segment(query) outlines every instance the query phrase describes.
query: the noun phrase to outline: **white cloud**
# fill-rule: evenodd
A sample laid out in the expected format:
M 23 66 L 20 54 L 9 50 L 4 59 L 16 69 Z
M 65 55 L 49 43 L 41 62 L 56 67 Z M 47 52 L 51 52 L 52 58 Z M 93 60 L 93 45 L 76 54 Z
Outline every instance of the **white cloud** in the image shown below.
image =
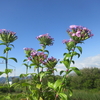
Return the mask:
M 91 67 L 100 67 L 100 54 L 98 54 L 98 55 L 85 58 L 85 59 L 77 61 L 76 62 L 74 66 L 78 67 L 78 68 Z
M 83 60 L 79 60 L 75 61 L 75 64 L 72 64 L 70 65 L 76 67 L 80 69 L 88 67 L 100 67 L 100 54 L 98 54 L 98 55 L 85 58 Z M 56 68 L 57 68 L 58 72 L 60 72 L 62 70 L 66 70 L 65 66 L 62 64 L 58 64 Z

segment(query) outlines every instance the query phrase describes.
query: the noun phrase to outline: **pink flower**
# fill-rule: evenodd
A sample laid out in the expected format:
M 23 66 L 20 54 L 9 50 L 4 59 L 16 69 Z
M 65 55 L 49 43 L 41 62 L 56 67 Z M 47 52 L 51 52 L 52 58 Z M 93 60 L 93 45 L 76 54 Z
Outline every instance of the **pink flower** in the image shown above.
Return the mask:
M 72 29 L 79 27 L 76 25 L 70 25 L 69 27 Z
M 66 44 L 66 43 L 74 41 L 73 39 L 69 39 L 69 40 L 64 39 L 62 42 Z
M 95 36 L 94 35 L 94 34 L 90 34 L 89 37 Z
M 64 43 L 68 43 L 70 41 L 65 39 L 61 42 Z
M 77 37 L 81 37 L 81 31 L 77 31 L 76 34 Z
M 46 34 L 40 35 L 36 37 L 40 42 L 40 45 L 41 43 L 43 47 L 44 46 L 49 45 L 47 46 L 53 45 L 54 38 L 50 38 L 52 37 L 48 35 L 50 34 L 47 33 Z
M 73 33 L 72 36 L 75 36 L 77 34 Z

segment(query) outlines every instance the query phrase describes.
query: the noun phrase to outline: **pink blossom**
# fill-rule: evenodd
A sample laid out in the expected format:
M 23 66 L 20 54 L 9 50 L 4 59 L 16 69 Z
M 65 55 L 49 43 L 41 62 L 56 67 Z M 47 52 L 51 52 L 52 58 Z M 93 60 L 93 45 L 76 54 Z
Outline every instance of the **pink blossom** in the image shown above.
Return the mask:
M 90 34 L 89 37 L 95 36 L 94 35 L 94 34 Z
M 70 25 L 69 27 L 72 29 L 79 27 L 76 25 Z
M 81 31 L 77 31 L 76 34 L 77 37 L 81 37 Z
M 74 34 L 73 32 L 72 36 L 76 36 L 75 32 Z
M 68 43 L 70 41 L 65 39 L 61 42 L 64 43 Z
M 69 39 L 69 40 L 64 39 L 62 42 L 66 44 L 66 43 L 74 41 L 73 39 Z

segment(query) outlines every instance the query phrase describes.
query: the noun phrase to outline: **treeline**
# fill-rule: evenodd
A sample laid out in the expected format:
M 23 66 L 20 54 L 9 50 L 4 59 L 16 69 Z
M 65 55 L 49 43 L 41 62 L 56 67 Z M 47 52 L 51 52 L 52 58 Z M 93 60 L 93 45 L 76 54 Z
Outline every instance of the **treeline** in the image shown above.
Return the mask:
M 77 74 L 72 74 L 69 78 L 70 84 L 72 88 L 77 89 L 96 89 L 100 90 L 100 69 L 95 67 L 93 68 L 84 68 L 79 71 L 81 71 L 81 75 L 79 76 L 75 75 Z
M 81 71 L 81 75 L 79 76 L 74 73 L 73 73 L 68 76 L 67 75 L 66 86 L 69 86 L 73 89 L 95 89 L 100 90 L 100 69 L 95 67 L 93 68 L 84 68 L 79 71 Z M 53 83 L 55 80 L 60 79 L 64 76 L 57 75 L 55 76 L 53 75 L 49 76 L 51 75 L 47 76 L 44 78 L 42 80 L 43 83 L 46 84 L 48 83 L 48 80 Z M 20 79 L 21 78 L 12 78 L 12 83 L 20 83 L 18 84 L 24 83 L 27 79 L 28 81 L 29 82 L 34 82 L 34 76 L 30 77 L 32 76 L 29 77 Z M 26 89 L 25 88 L 24 86 L 23 88 L 19 86 L 19 87 L 16 88 L 14 87 L 11 88 L 11 92 L 22 92 Z M 0 84 L 0 87 L 2 86 L 4 87 L 0 88 L 0 91 L 0 92 L 4 92 L 5 93 L 7 89 L 7 85 L 5 84 Z

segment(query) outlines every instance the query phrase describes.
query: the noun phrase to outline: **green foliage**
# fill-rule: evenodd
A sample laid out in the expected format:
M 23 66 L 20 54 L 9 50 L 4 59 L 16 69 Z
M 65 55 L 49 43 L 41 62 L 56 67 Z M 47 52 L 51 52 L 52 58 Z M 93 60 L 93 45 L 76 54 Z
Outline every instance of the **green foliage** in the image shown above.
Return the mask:
M 5 69 L 5 73 L 8 74 L 8 73 L 12 73 L 13 69 Z
M 84 68 L 80 70 L 81 74 L 81 76 L 78 76 L 74 74 L 71 76 L 70 75 L 71 81 L 71 83 L 70 83 L 73 88 L 76 89 L 92 89 L 97 88 L 95 89 L 100 89 L 100 83 L 99 85 L 100 81 L 100 69 L 95 67 L 93 68 Z
M 4 53 L 9 52 L 7 51 L 11 51 L 12 48 L 11 47 L 7 47 L 4 49 Z
M 8 92 L 8 94 L 3 98 L 6 100 L 14 100 L 11 98 L 13 98 L 10 92 L 13 90 L 13 92 L 20 92 L 24 93 L 22 94 L 17 95 L 17 99 L 21 97 L 24 98 L 26 98 L 28 100 L 69 100 L 73 93 L 72 88 L 78 88 L 78 89 L 82 88 L 89 89 L 97 87 L 100 87 L 99 83 L 100 81 L 94 76 L 92 78 L 88 78 L 90 77 L 89 75 L 94 75 L 88 72 L 88 76 L 86 73 L 85 75 L 84 70 L 80 72 L 80 70 L 76 67 L 71 67 L 71 63 L 75 63 L 73 59 L 75 57 L 73 56 L 78 56 L 79 59 L 80 55 L 81 53 L 82 55 L 82 49 L 80 46 L 76 46 L 79 44 L 77 43 L 83 43 L 83 40 L 89 38 L 88 33 L 90 36 L 89 32 L 85 31 L 84 30 L 84 26 L 83 28 L 79 26 L 77 28 L 73 28 L 68 31 L 68 34 L 70 35 L 71 39 L 67 41 L 65 41 L 66 47 L 66 48 L 68 52 L 63 54 L 64 57 L 62 61 L 59 62 L 65 65 L 66 70 L 59 71 L 61 76 L 55 76 L 55 71 L 57 71 L 55 67 L 59 60 L 53 57 L 49 58 L 49 51 L 44 49 L 46 48 L 46 46 L 54 45 L 53 44 L 54 39 L 50 36 L 47 34 L 41 35 L 37 37 L 41 45 L 42 49 L 34 50 L 31 48 L 24 48 L 26 56 L 25 54 L 26 59 L 24 59 L 23 64 L 26 68 L 26 74 L 21 74 L 20 77 L 23 80 L 16 79 L 12 79 L 13 83 L 13 84 L 10 85 L 9 82 L 9 73 L 12 73 L 12 69 L 9 69 L 8 66 L 8 60 L 11 59 L 17 62 L 17 59 L 13 57 L 8 58 L 8 53 L 13 49 L 9 46 L 14 46 L 13 44 L 9 44 L 13 42 L 17 39 L 17 36 L 15 36 L 16 33 L 3 29 L 0 35 L 0 39 L 2 42 L 0 45 L 4 45 L 6 46 L 4 50 L 5 57 L 1 56 L 0 56 L 5 62 L 6 67 L 4 72 L 0 72 L 0 76 L 1 75 L 4 73 L 5 73 L 7 77 L 6 78 L 6 86 L 0 86 L 1 92 Z M 37 69 L 37 73 L 28 73 L 28 68 L 31 68 L 33 65 L 35 70 Z M 73 71 L 78 75 L 80 75 L 82 76 L 76 76 L 76 75 L 72 77 L 68 75 Z M 77 36 L 76 32 L 78 31 L 79 32 L 80 29 L 80 36 Z M 31 79 L 28 79 L 28 76 L 31 75 Z M 71 36 L 72 35 L 72 31 L 75 35 L 76 36 Z M 97 72 L 97 70 L 93 71 L 92 69 L 92 72 Z M 74 25 L 72 25 L 72 27 L 77 27 Z M 70 30 L 71 32 L 71 34 L 69 34 Z M 79 52 L 79 53 L 76 51 L 77 49 Z M 40 51 L 42 52 L 37 52 Z M 82 38 L 81 36 L 82 34 Z M 84 39 L 83 37 L 84 35 Z M 41 72 L 40 70 L 41 68 Z
M 7 58 L 2 56 L 0 56 L 0 58 L 4 59 L 2 60 L 7 60 Z
M 17 59 L 13 57 L 8 58 L 11 59 L 15 61 L 16 63 L 17 61 Z

